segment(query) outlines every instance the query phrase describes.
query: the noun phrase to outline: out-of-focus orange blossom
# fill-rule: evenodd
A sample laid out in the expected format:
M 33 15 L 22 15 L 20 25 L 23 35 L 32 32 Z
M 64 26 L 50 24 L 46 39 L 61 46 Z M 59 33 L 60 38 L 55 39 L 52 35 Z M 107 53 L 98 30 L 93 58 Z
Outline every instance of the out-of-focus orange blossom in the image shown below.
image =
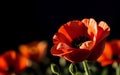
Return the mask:
M 114 63 L 120 63 L 120 40 L 112 40 L 107 42 L 106 41 L 104 51 L 101 56 L 96 60 L 100 63 L 101 63 L 102 66 L 106 66 Z
M 6 51 L 5 53 L 1 55 L 0 60 L 0 61 L 2 64 L 0 64 L 0 72 L 1 74 L 8 73 L 9 75 L 13 73 L 17 74 L 23 70 L 24 70 L 31 65 L 30 60 L 27 58 L 19 54 L 13 50 L 8 50 L 10 51 Z M 1 61 L 2 61 L 3 62 L 1 62 Z
M 20 45 L 19 48 L 21 54 L 30 59 L 37 62 L 41 61 L 45 56 L 47 51 L 47 47 L 48 45 L 46 41 L 40 41 L 42 42 L 36 41 L 26 44 Z

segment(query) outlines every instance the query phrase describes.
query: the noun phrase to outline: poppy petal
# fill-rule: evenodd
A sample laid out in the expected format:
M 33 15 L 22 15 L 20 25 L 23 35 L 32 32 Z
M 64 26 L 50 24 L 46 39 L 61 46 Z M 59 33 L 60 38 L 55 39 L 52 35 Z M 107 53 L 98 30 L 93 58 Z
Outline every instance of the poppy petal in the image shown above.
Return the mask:
M 1 56 L 0 57 L 0 71 L 6 71 L 8 68 L 8 64 L 6 60 Z
M 37 48 L 36 50 L 39 57 L 37 57 L 41 60 L 45 57 L 47 52 L 48 44 L 46 41 L 42 41 L 38 43 Z
M 120 40 L 115 39 L 111 41 L 110 42 L 112 49 L 112 54 L 113 52 L 112 56 L 113 54 L 113 60 L 118 61 L 116 62 L 120 63 Z
M 18 73 L 23 70 L 30 66 L 31 66 L 31 64 L 30 60 L 23 56 L 19 55 L 18 54 L 15 65 L 15 69 L 16 73 Z
M 53 54 L 59 53 L 57 55 L 57 56 L 61 56 L 65 54 L 67 54 L 71 52 L 72 52 L 72 51 L 71 47 L 66 44 L 61 42 L 62 43 L 60 43 L 54 47 L 53 46 L 52 52 L 55 52 Z
M 51 49 L 51 54 L 55 56 L 61 56 L 64 52 L 61 50 L 57 50 L 56 47 L 57 49 L 57 45 L 54 45 Z
M 107 59 L 103 61 L 102 61 L 101 65 L 104 66 L 106 66 L 112 64 L 114 62 L 111 60 L 107 60 Z
M 92 39 L 95 41 L 96 40 L 97 32 L 97 23 L 94 19 L 90 18 L 91 19 L 83 19 L 82 21 L 88 28 L 88 30 L 87 31 L 91 38 Z
M 86 49 L 91 50 L 94 46 L 95 42 L 91 41 L 87 41 L 85 42 L 78 48 L 82 49 Z
M 64 34 L 66 38 L 70 41 L 72 41 L 72 39 L 66 30 L 63 24 L 59 29 L 58 32 L 63 34 L 63 36 Z
M 87 29 L 87 28 L 81 21 L 75 20 L 71 21 L 66 23 L 67 24 L 62 25 L 58 31 L 59 32 L 65 35 L 68 40 L 71 41 L 73 40 L 71 39 L 80 38 L 78 37 L 85 35 L 83 36 L 88 36 L 87 31 L 86 33 Z
M 30 58 L 30 51 L 26 45 L 20 45 L 19 49 L 22 55 L 26 56 L 26 57 Z
M 106 58 L 111 59 L 113 54 L 112 52 L 112 48 L 110 43 L 106 42 L 105 44 L 105 48 L 104 49 L 103 54 Z
M 104 49 L 105 43 L 105 39 L 103 40 L 97 44 L 95 46 L 91 51 L 92 51 L 88 58 L 87 59 L 87 60 L 92 61 L 96 60 L 102 53 Z
M 4 59 L 10 64 L 13 65 L 16 59 L 16 55 L 17 55 L 15 51 L 13 50 L 8 50 L 10 51 L 6 51 L 3 55 Z
M 107 37 L 110 33 L 110 27 L 107 25 L 108 24 L 103 21 L 101 21 L 98 25 L 98 29 L 97 38 L 98 42 L 102 40 Z
M 107 42 L 105 43 L 105 47 L 103 52 L 101 56 L 96 60 L 100 63 L 101 63 L 102 66 L 106 66 L 110 64 L 113 64 L 115 62 L 120 63 L 120 58 L 119 54 L 120 52 L 117 50 L 120 50 L 120 49 L 116 49 L 118 48 L 118 45 L 115 43 L 119 41 L 117 40 L 113 40 L 109 42 Z M 114 56 L 115 54 L 115 58 Z
M 69 45 L 70 45 L 70 44 L 69 40 L 65 37 L 66 36 L 60 33 L 56 33 L 53 37 L 53 42 L 54 44 L 58 44 L 60 42 L 64 42 Z
M 111 46 L 113 50 L 112 51 L 113 55 L 114 54 L 120 55 L 120 40 L 115 39 L 111 41 L 110 42 Z
M 89 50 L 81 49 L 76 49 L 72 50 L 73 52 L 63 55 L 62 57 L 69 61 L 73 63 L 77 63 L 81 62 L 87 58 L 89 56 L 90 52 Z
M 102 52 L 104 53 L 96 60 L 103 66 L 106 66 L 113 63 L 115 61 L 111 60 L 111 58 L 107 58 L 109 57 L 105 55 L 107 54 L 103 54 L 106 52 Z M 105 49 L 105 51 L 106 51 L 106 50 Z
M 106 41 L 104 50 L 102 54 L 97 60 L 99 62 L 103 62 L 103 64 L 105 60 L 105 63 L 108 59 L 110 61 L 111 60 L 112 62 L 112 52 L 111 45 L 107 42 Z
M 96 60 L 100 63 L 101 63 L 102 66 L 106 66 L 113 63 L 114 61 L 110 59 L 104 54 L 103 54 Z

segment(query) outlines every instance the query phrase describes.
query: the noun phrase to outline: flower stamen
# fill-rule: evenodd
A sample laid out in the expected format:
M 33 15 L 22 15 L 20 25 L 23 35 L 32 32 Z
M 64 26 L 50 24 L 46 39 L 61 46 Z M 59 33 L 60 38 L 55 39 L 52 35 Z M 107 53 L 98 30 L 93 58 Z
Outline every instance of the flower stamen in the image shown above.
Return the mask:
M 77 39 L 73 39 L 72 43 L 72 47 L 77 48 L 79 48 L 82 44 L 83 43 L 90 40 L 91 39 L 85 36 L 81 36 Z

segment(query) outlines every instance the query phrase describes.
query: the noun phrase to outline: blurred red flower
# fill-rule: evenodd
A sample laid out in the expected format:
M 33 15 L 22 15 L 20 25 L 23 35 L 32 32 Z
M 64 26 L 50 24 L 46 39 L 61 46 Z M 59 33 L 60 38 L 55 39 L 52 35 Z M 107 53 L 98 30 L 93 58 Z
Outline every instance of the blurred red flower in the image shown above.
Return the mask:
M 106 42 L 104 50 L 102 54 L 97 60 L 100 64 L 101 63 L 102 66 L 106 66 L 114 63 L 115 62 L 120 63 L 120 40 L 112 40 L 108 42 Z
M 0 71 L 6 71 L 8 68 L 8 64 L 4 58 L 2 57 L 4 56 L 0 56 Z
M 22 55 L 18 54 L 14 50 L 7 51 L 3 55 L 1 55 L 1 60 L 0 61 L 2 60 L 3 61 L 2 64 L 0 64 L 0 74 L 8 73 L 10 75 L 10 74 L 14 73 L 16 74 L 19 73 L 20 71 L 25 70 L 26 68 L 29 67 L 31 63 L 30 62 L 29 59 L 27 59 L 26 57 L 22 56 Z M 2 68 L 3 65 L 6 67 Z M 3 60 L 4 60 L 4 61 Z
M 76 20 L 70 21 L 60 27 L 57 33 L 54 35 L 53 40 L 54 45 L 51 49 L 51 54 L 55 56 L 59 56 L 62 57 L 71 62 L 74 63 L 80 62 L 86 59 L 90 61 L 96 60 L 101 54 L 103 51 L 104 45 L 106 38 L 109 34 L 110 32 L 110 28 L 106 23 L 102 21 L 98 23 L 98 26 L 95 20 L 91 18 L 89 19 L 83 19 L 82 21 Z
M 26 44 L 20 45 L 19 49 L 21 53 L 21 54 L 34 61 L 38 62 L 44 58 L 46 54 L 47 48 L 48 45 L 46 41 L 40 41 L 42 42 L 36 41 Z

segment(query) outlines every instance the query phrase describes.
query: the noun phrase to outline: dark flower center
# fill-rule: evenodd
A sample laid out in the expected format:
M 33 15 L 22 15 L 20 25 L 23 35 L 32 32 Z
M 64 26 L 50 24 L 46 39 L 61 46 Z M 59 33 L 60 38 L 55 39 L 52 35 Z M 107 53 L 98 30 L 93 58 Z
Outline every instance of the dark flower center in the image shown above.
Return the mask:
M 83 43 L 90 40 L 90 38 L 83 36 L 78 37 L 80 38 L 74 39 L 73 39 L 72 43 L 72 47 L 77 48 L 79 48 L 82 44 Z
M 117 55 L 113 55 L 112 58 L 114 60 L 120 59 L 118 58 L 120 57 L 116 54 Z
M 8 72 L 13 72 L 15 70 L 13 66 L 9 66 Z

